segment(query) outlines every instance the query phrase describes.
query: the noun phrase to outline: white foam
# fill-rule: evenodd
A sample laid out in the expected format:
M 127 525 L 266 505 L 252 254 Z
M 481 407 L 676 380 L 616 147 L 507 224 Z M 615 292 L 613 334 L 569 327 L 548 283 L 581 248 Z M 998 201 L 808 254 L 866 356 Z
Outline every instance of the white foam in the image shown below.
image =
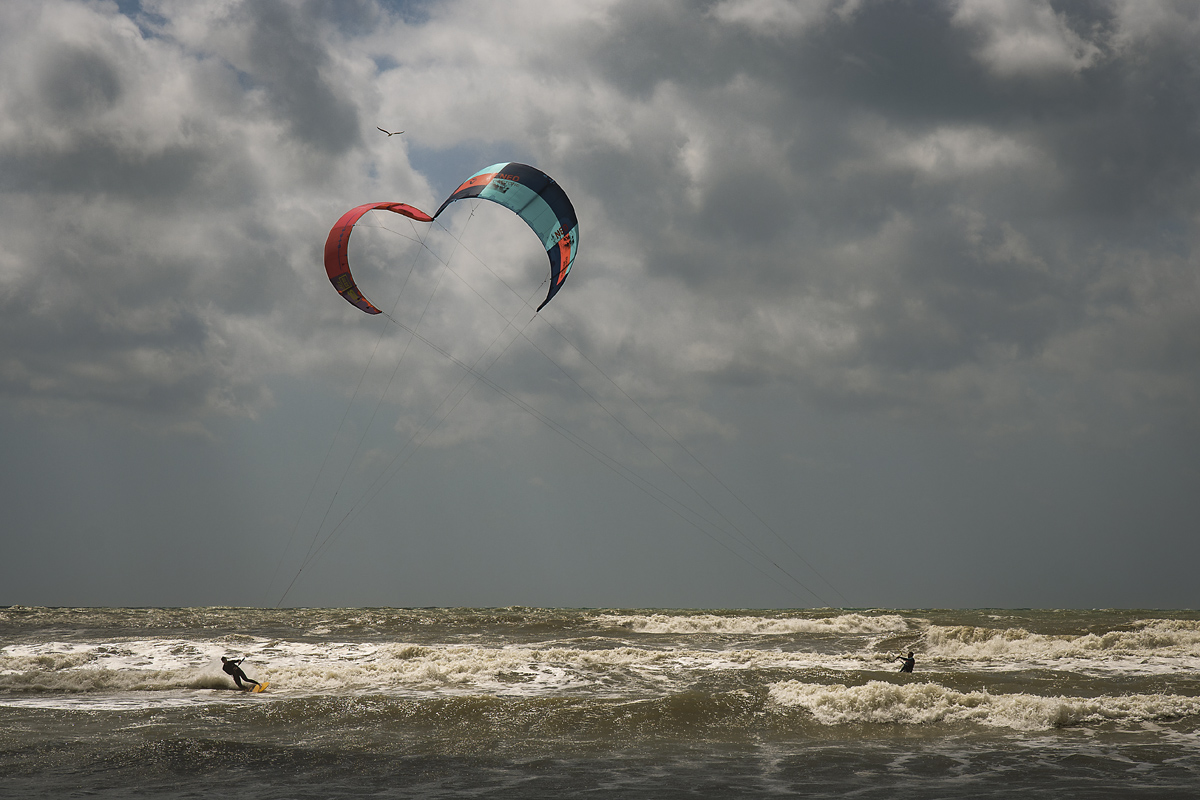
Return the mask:
M 220 642 L 192 643 L 174 640 L 143 640 L 109 644 L 46 643 L 0 648 L 0 690 L 10 693 L 96 693 L 231 688 L 231 679 L 220 671 L 220 654 L 247 656 L 244 667 L 252 679 L 272 681 L 272 693 L 327 694 L 367 693 L 520 696 L 542 696 L 585 690 L 596 696 L 637 697 L 690 686 L 699 673 L 761 669 L 830 667 L 835 660 L 847 667 L 861 662 L 815 655 L 751 649 L 708 650 L 623 647 L 587 649 L 564 646 L 521 646 L 421 645 L 409 643 L 338 643 L 288 642 L 263 639 L 230 652 Z
M 1043 730 L 1071 725 L 1110 722 L 1137 724 L 1200 714 L 1200 698 L 1171 695 L 1139 695 L 1081 698 L 1060 696 L 1048 697 L 1025 694 L 991 694 L 987 692 L 960 692 L 932 683 L 898 684 L 876 681 L 857 686 L 809 684 L 797 681 L 787 681 L 770 686 L 769 698 L 780 707 L 804 709 L 823 725 L 902 723 L 922 725 L 941 723 L 970 723 L 1028 731 Z
M 859 635 L 901 633 L 908 631 L 908 625 L 902 616 L 893 614 L 873 615 L 851 613 L 824 618 L 699 615 L 635 614 L 626 615 L 614 614 L 601 615 L 598 620 L 601 624 L 628 629 L 635 632 L 653 634 L 680 634 L 776 635 L 805 634 Z
M 1159 674 L 1175 672 L 1181 669 L 1193 670 L 1200 666 L 1200 623 L 1189 620 L 1156 619 L 1136 621 L 1126 630 L 1081 634 L 1048 634 L 1034 633 L 1022 628 L 995 629 L 966 626 L 930 626 L 925 632 L 923 654 L 927 659 L 941 663 L 979 662 L 973 668 L 999 668 L 1020 669 L 1040 666 L 1088 674 L 1119 673 L 1128 674 Z
M 666 636 L 641 646 L 603 646 L 604 640 L 502 645 L 394 642 L 329 642 L 234 635 L 207 639 L 147 638 L 100 641 L 45 641 L 0 647 L 0 704 L 47 694 L 107 696 L 116 693 L 153 694 L 203 698 L 215 694 L 204 690 L 233 688 L 231 679 L 221 671 L 219 656 L 247 657 L 244 667 L 252 679 L 270 679 L 274 696 L 330 694 L 549 696 L 578 692 L 609 698 L 638 698 L 689 689 L 698 680 L 720 672 L 789 670 L 796 678 L 855 681 L 855 677 L 831 678 L 830 674 L 894 671 L 893 654 L 879 651 L 875 642 L 895 636 L 922 637 L 917 645 L 919 670 L 933 679 L 952 672 L 1018 672 L 1032 667 L 1079 675 L 1120 676 L 1200 672 L 1200 622 L 1173 620 L 1141 620 L 1116 631 L 1077 635 L 1046 635 L 1015 627 L 1006 629 L 927 625 L 926 620 L 892 614 L 848 613 L 815 618 L 744 614 L 738 615 L 604 612 L 593 618 L 601 625 Z M 916 696 L 881 706 L 883 714 L 915 714 L 918 707 L 951 719 L 986 706 L 988 719 L 1001 719 L 1000 700 L 977 701 L 972 695 L 940 695 L 939 703 Z M 1004 711 L 1012 720 L 1031 713 L 1035 728 L 1058 713 L 1044 708 L 1057 699 L 1035 698 Z M 749 640 L 756 636 L 796 635 L 795 643 L 777 649 L 769 638 L 758 648 Z M 694 634 L 728 635 L 747 639 L 724 648 Z M 830 695 L 822 713 L 836 709 L 836 695 Z M 818 695 L 832 687 L 803 690 Z

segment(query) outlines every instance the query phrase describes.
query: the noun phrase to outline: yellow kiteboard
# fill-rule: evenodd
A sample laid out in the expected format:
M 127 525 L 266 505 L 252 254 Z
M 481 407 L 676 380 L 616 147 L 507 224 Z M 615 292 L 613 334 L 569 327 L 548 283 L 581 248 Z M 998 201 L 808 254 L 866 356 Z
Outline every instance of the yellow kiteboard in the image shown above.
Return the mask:
M 269 681 L 263 681 L 260 683 L 251 690 L 254 693 L 259 693 L 265 690 L 269 686 Z

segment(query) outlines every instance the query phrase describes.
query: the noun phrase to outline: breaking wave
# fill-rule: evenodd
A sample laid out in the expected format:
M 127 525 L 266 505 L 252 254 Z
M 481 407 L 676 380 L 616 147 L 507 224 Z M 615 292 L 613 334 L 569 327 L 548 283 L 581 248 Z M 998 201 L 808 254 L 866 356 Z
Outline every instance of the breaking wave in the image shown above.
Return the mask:
M 908 624 L 903 617 L 894 614 L 872 615 L 853 613 L 821 618 L 742 616 L 726 616 L 709 614 L 681 615 L 654 613 L 650 614 L 604 614 L 597 619 L 599 623 L 640 633 L 677 635 L 696 634 L 755 635 L 829 634 L 834 635 L 872 635 L 905 633 L 908 629 Z
M 525 646 L 424 645 L 409 643 L 285 643 L 266 639 L 241 643 L 239 651 L 249 658 L 243 666 L 252 679 L 270 679 L 276 691 L 310 693 L 481 694 L 496 696 L 539 696 L 584 690 L 596 697 L 638 697 L 688 686 L 699 677 L 793 666 L 799 656 L 775 650 L 734 649 L 714 651 L 679 648 Z M 0 692 L 32 693 L 140 691 L 232 688 L 231 680 L 221 672 L 218 656 L 224 652 L 219 646 L 199 646 L 167 640 L 128 641 L 119 646 L 52 643 L 0 648 Z
M 1136 621 L 1126 629 L 1097 633 L 1057 635 L 1034 633 L 1022 628 L 997 629 L 971 626 L 930 626 L 924 636 L 927 654 L 939 658 L 974 660 L 1002 658 L 1052 659 L 1065 658 L 1086 658 L 1106 655 L 1144 657 L 1200 657 L 1200 622 L 1192 620 L 1157 619 Z
M 932 683 L 894 684 L 874 680 L 861 686 L 823 685 L 787 681 L 770 686 L 770 698 L 779 708 L 805 710 L 819 723 L 829 726 L 856 724 L 894 724 L 928 725 L 942 723 L 968 723 L 1026 731 L 1046 730 L 1070 726 L 1109 723 L 1129 724 L 1173 720 L 1200 715 L 1200 698 L 1171 695 L 1149 695 L 1107 696 L 1083 698 L 1059 696 L 1051 697 L 1026 694 L 992 694 L 986 691 L 960 692 Z

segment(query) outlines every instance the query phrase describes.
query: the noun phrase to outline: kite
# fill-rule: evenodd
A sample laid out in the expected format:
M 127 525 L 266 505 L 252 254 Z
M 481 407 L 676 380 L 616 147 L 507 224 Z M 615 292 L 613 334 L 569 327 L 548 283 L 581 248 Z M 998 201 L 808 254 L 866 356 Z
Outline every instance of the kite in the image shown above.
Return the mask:
M 579 230 L 575 212 L 567 195 L 553 179 L 534 167 L 514 162 L 494 164 L 474 174 L 456 188 L 432 216 L 408 204 L 393 202 L 368 203 L 346 212 L 331 229 L 325 245 L 324 261 L 327 274 L 334 287 L 348 302 L 369 314 L 382 314 L 359 290 L 350 271 L 348 260 L 348 243 L 353 227 L 364 214 L 374 210 L 383 210 L 402 215 L 419 222 L 431 223 L 454 201 L 476 197 L 494 202 L 515 212 L 539 237 L 550 261 L 550 284 L 548 294 L 536 310 L 541 311 L 563 286 L 578 252 Z

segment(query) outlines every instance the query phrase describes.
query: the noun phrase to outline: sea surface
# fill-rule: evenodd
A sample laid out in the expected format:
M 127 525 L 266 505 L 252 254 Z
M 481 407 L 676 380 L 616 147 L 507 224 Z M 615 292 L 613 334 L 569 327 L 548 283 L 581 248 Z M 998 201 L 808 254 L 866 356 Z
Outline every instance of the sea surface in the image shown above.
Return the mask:
M 0 608 L 0 798 L 344 798 L 744 798 L 777 797 L 848 798 L 1200 798 L 1200 612 L 984 610 L 680 610 L 438 609 Z M 271 687 L 261 695 L 237 691 L 220 669 L 220 656 L 245 657 L 244 670 Z M 915 650 L 915 673 L 899 673 L 896 656 Z

